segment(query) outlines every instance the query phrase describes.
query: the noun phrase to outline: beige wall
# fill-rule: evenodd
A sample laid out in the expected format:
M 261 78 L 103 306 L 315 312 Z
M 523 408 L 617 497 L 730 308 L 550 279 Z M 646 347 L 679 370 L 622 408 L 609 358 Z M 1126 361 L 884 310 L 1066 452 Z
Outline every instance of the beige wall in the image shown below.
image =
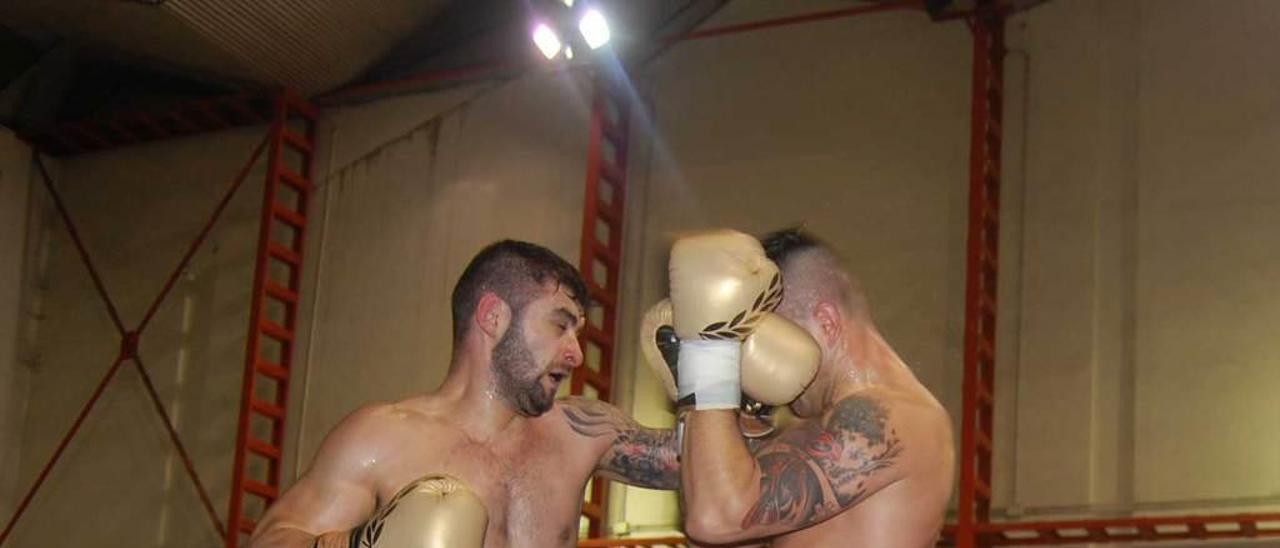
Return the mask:
M 1275 281 L 1280 280 L 1280 253 L 1272 237 L 1280 211 L 1280 154 L 1280 74 L 1273 69 L 1280 61 L 1280 5 L 1266 1 L 1238 2 L 1228 9 L 1214 8 L 1214 24 L 1205 30 L 1196 22 L 1203 12 L 1200 4 L 1183 0 L 1165 4 L 1143 3 L 1140 93 L 1138 217 L 1137 221 L 1135 375 L 1135 489 L 1139 500 L 1153 502 L 1266 496 L 1274 506 L 1280 504 L 1280 430 L 1271 418 L 1280 416 L 1280 351 L 1273 328 L 1280 323 Z M 1184 39 L 1194 32 L 1199 40 Z
M 1273 395 L 1279 386 L 1274 339 L 1269 333 L 1278 313 L 1270 289 L 1280 273 L 1280 258 L 1267 238 L 1280 204 L 1273 178 L 1280 161 L 1276 155 L 1279 76 L 1272 70 L 1280 40 L 1280 6 L 1269 2 L 1212 3 L 1192 1 L 1076 1 L 1051 2 L 1011 22 L 1011 47 L 1022 52 L 1011 56 L 1012 101 L 1027 105 L 1024 182 L 1015 182 L 1024 230 L 1007 234 L 1018 239 L 1021 258 L 1017 297 L 1016 353 L 1003 363 L 1016 371 L 1016 381 L 1001 386 L 1002 409 L 999 441 L 1015 452 L 997 492 L 1020 515 L 1098 511 L 1264 508 L 1280 503 L 1280 479 L 1274 464 L 1280 456 L 1280 437 L 1268 418 L 1280 413 Z
M 30 150 L 9 131 L 0 129 L 0 259 L 0 319 L 0 479 L 0 515 L 9 515 L 15 507 L 14 499 L 21 486 L 17 477 L 22 435 L 22 418 L 25 412 L 28 383 L 27 371 L 29 334 L 23 330 L 24 320 L 33 310 L 30 301 L 25 298 L 24 285 L 31 282 L 26 273 L 33 262 L 28 257 L 28 207 L 32 171 Z
M 1262 0 L 1055 0 L 1009 21 L 997 432 L 997 514 L 1027 517 L 1081 513 L 1271 507 L 1280 500 L 1280 438 L 1275 429 L 1280 369 L 1270 327 L 1280 320 L 1271 291 L 1280 263 L 1270 236 L 1280 209 L 1278 170 L 1280 5 Z M 886 13 L 677 44 L 635 75 L 638 91 L 653 108 L 634 123 L 621 344 L 633 350 L 638 316 L 665 293 L 665 249 L 679 231 L 726 225 L 757 233 L 802 222 L 835 243 L 862 278 L 885 336 L 954 414 L 959 404 L 970 38 L 961 23 L 934 24 L 920 14 Z M 388 100 L 330 111 L 322 126 L 321 179 L 313 206 L 298 379 L 292 391 L 287 465 L 305 466 L 325 431 L 362 402 L 400 398 L 438 384 L 448 352 L 448 294 L 459 271 L 481 245 L 503 236 L 533 240 L 576 258 L 586 135 L 585 83 L 573 75 L 537 74 L 512 82 Z M 25 282 L 26 301 L 40 306 L 10 330 L 0 317 L 0 373 L 28 377 L 3 384 L 0 442 L 22 436 L 18 459 L 0 452 L 0 465 L 19 472 L 17 485 L 0 483 L 1 509 L 31 480 L 116 352 L 116 337 L 62 228 L 38 189 L 28 238 L 18 236 L 21 151 L 4 145 L 0 257 L 28 257 L 25 279 L 17 261 L 0 261 L 0 313 L 29 309 L 5 296 Z M 134 323 L 261 132 L 257 128 L 61 160 L 54 171 L 127 324 Z M 19 529 L 16 546 L 88 544 L 212 545 L 212 535 L 133 370 L 123 369 Z M 221 512 L 225 510 L 261 174 L 256 172 L 195 259 L 143 340 L 144 357 Z M 637 532 L 670 530 L 678 521 L 674 495 L 617 487 L 610 518 Z M 626 349 L 618 359 L 621 404 L 645 424 L 669 424 L 672 418 L 656 381 Z M 740 0 L 716 15 L 708 26 L 844 5 L 841 1 L 794 5 Z M 17 367 L 13 342 L 20 333 L 39 333 L 35 351 Z M 86 516 L 83 527 L 66 528 L 66 516 Z
M 295 463 L 305 466 L 324 433 L 345 414 L 364 402 L 393 399 L 433 388 L 442 377 L 448 354 L 448 293 L 466 261 L 484 244 L 506 236 L 541 242 L 568 257 L 576 257 L 585 166 L 586 86 L 576 74 L 538 74 L 513 82 L 332 110 L 321 125 L 321 176 L 313 206 L 305 306 L 286 452 L 286 477 Z M 254 128 L 58 160 L 58 184 L 127 326 L 132 328 L 264 130 Z M 122 368 L 14 534 L 15 546 L 103 545 L 213 546 L 215 537 L 133 369 Z M 263 170 L 255 169 L 142 338 L 142 355 L 221 515 L 226 510 Z M 21 432 L 19 469 L 22 489 L 30 483 L 116 353 L 119 341 L 65 232 L 55 217 L 45 214 L 33 229 L 48 236 L 48 263 L 39 274 L 43 312 L 29 391 L 6 393 L 5 398 L 26 396 L 31 401 Z M 63 526 L 70 515 L 83 520 L 76 528 Z
M 316 214 L 326 217 L 310 257 L 316 262 L 314 329 L 309 335 L 310 368 L 301 389 L 306 392 L 300 456 L 308 461 L 324 435 L 337 421 L 363 403 L 397 399 L 433 388 L 443 379 L 450 351 L 449 295 L 464 266 L 481 247 L 500 238 L 514 238 L 537 242 L 576 262 L 580 234 L 587 120 L 583 101 L 588 88 L 578 76 L 539 74 L 479 92 L 479 96 L 437 117 L 425 111 L 399 135 L 373 152 L 345 163 L 330 175 L 316 202 Z M 338 142 L 346 128 L 339 113 Z M 406 109 L 394 114 L 406 118 Z
M 635 329 L 639 312 L 666 294 L 665 253 L 675 233 L 726 225 L 757 234 L 802 223 L 837 246 L 866 285 L 878 324 L 901 355 L 950 408 L 957 408 L 963 278 L 963 227 L 966 203 L 968 36 L 962 25 L 935 25 L 921 13 L 888 13 L 774 29 L 678 44 L 642 73 L 652 95 L 652 135 L 642 172 L 633 171 L 633 186 L 643 188 L 642 247 L 632 255 L 642 281 L 626 329 Z M 677 512 L 674 495 L 632 488 L 626 498 L 626 518 L 634 531 L 670 529 Z M 647 371 L 637 373 L 634 412 L 644 422 L 671 424 L 672 417 L 655 377 Z M 781 3 L 733 2 L 708 23 L 707 27 L 780 15 Z M 624 367 L 639 363 L 633 352 L 621 361 Z
M 261 135 L 260 127 L 194 139 L 187 139 L 59 160 L 55 180 L 127 328 L 133 327 Z M 134 369 L 121 368 L 15 532 L 16 546 L 99 545 L 208 545 L 216 540 Z M 248 278 L 254 250 L 262 168 L 252 173 L 141 339 L 141 355 L 220 512 L 225 509 L 237 406 L 237 388 L 247 321 Z M 59 218 L 47 211 L 35 229 L 46 234 L 48 258 L 39 273 L 38 294 L 42 305 L 23 437 L 20 478 L 25 490 L 115 357 L 120 341 Z M 42 208 L 49 208 L 44 190 L 36 192 Z M 81 526 L 65 527 L 72 515 L 83 521 Z
M 1202 1 L 1058 0 L 1010 20 L 1008 60 L 997 429 L 996 514 L 1023 517 L 1101 512 L 1265 509 L 1278 503 L 1277 469 L 1276 400 L 1267 396 L 1280 387 L 1274 345 L 1266 334 L 1278 310 L 1266 289 L 1280 273 L 1280 260 L 1267 236 L 1280 207 L 1271 174 L 1276 172 L 1275 72 L 1280 6 L 1265 2 L 1214 4 Z M 969 37 L 961 24 L 934 24 L 909 14 L 884 14 L 736 35 L 675 46 L 644 73 L 652 95 L 654 128 L 647 170 L 638 305 L 649 304 L 665 292 L 661 262 L 672 233 L 725 224 L 756 232 L 801 221 L 837 243 L 866 283 L 879 324 L 918 374 L 958 414 Z M 631 489 L 625 515 L 633 530 L 664 529 L 676 516 L 674 497 Z M 672 420 L 654 378 L 644 371 L 636 375 L 634 413 L 652 423 Z M 704 26 L 776 16 L 777 4 L 735 2 Z

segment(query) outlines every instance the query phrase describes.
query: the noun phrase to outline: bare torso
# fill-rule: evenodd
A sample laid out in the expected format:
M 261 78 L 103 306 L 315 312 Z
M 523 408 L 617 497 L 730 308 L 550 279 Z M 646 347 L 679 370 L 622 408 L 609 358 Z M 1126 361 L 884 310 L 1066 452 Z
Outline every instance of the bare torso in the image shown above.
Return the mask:
M 768 545 L 777 548 L 832 546 L 871 546 L 887 548 L 919 548 L 935 546 L 945 511 L 948 493 L 939 494 L 936 486 L 906 479 L 882 490 L 858 505 L 827 521 L 775 539 Z
M 950 497 L 954 468 L 950 421 L 946 413 L 931 395 L 921 387 L 917 390 L 908 385 L 905 390 L 876 390 L 897 418 L 897 428 L 916 430 L 912 437 L 916 446 L 907 449 L 903 463 L 908 469 L 904 478 L 872 494 L 864 500 L 827 520 L 806 528 L 772 539 L 768 545 L 777 548 L 789 548 L 823 546 L 874 546 L 878 548 L 919 548 L 935 546 Z
M 562 399 L 538 417 L 513 416 L 489 429 L 477 428 L 474 414 L 451 398 L 435 393 L 395 403 L 369 405 L 351 414 L 330 432 L 309 469 L 264 515 L 250 543 L 255 548 L 347 547 L 350 533 L 410 484 L 427 476 L 445 474 L 462 481 L 483 503 L 487 516 L 485 548 L 566 547 L 575 545 L 584 488 L 592 474 L 649 488 L 674 489 L 679 483 L 678 451 L 673 431 L 644 428 L 607 403 L 579 398 Z
M 456 343 L 445 381 L 433 392 L 392 404 L 366 405 L 347 416 L 326 435 L 308 469 L 267 510 L 255 528 L 250 544 L 255 548 L 347 547 L 355 534 L 397 524 L 396 531 L 416 530 L 411 522 L 444 534 L 459 532 L 468 539 L 473 531 L 450 531 L 467 525 L 384 518 L 369 522 L 378 510 L 419 479 L 440 473 L 458 479 L 481 500 L 487 516 L 484 548 L 545 548 L 575 545 L 584 488 L 592 474 L 650 488 L 673 489 L 679 486 L 679 451 L 673 431 L 645 428 L 608 403 L 577 397 L 553 401 L 558 388 L 584 360 L 577 334 L 585 323 L 581 302 L 566 285 L 549 280 L 516 311 L 493 291 L 482 291 Z M 406 507 L 397 507 L 392 517 L 401 518 Z
M 460 478 L 474 490 L 485 504 L 489 517 L 485 548 L 575 546 L 583 490 L 605 448 L 604 444 L 591 442 L 575 434 L 568 426 L 558 404 L 549 412 L 537 418 L 519 418 L 503 432 L 488 441 L 474 440 L 457 427 L 446 408 L 437 409 L 430 399 L 395 406 L 396 421 L 382 421 L 388 428 L 378 436 L 392 445 L 371 468 L 379 504 L 389 500 L 406 484 L 428 474 L 444 473 Z

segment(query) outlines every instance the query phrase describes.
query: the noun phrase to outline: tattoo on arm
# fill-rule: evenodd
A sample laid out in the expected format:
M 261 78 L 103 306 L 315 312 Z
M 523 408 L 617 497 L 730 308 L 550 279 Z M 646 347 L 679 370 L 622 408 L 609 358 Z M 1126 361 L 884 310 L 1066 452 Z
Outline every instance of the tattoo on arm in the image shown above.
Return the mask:
M 612 443 L 598 464 L 598 471 L 637 486 L 659 489 L 677 489 L 680 483 L 678 457 L 679 452 L 674 431 L 642 427 L 613 407 L 605 403 L 581 398 L 574 398 L 565 401 L 561 407 L 569 425 L 577 434 L 589 438 L 612 437 Z
M 824 424 L 810 423 L 784 434 L 756 454 L 761 471 L 760 496 L 743 520 L 743 528 L 780 523 L 805 526 L 821 521 L 863 500 L 870 492 L 865 483 L 877 472 L 892 467 L 904 448 L 896 433 L 888 424 L 888 411 L 878 400 L 867 396 L 855 395 L 840 401 Z

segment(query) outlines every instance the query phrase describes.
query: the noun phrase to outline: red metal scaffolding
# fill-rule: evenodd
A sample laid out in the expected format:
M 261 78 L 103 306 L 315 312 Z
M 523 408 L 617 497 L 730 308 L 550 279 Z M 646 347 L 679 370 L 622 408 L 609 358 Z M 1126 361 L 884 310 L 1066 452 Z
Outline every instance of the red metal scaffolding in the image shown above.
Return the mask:
M 579 269 L 585 278 L 593 305 L 587 314 L 587 321 L 580 337 L 585 363 L 573 371 L 570 383 L 570 394 L 593 396 L 602 401 L 611 401 L 622 251 L 623 218 L 626 183 L 630 103 L 619 83 L 602 74 L 597 76 L 594 83 L 587 154 L 587 166 Z M 603 534 L 608 490 L 607 481 L 598 476 L 592 479 L 582 510 L 583 517 L 587 520 L 589 537 L 599 537 Z
M 955 536 L 958 547 L 975 547 L 976 524 L 989 521 L 991 495 L 995 344 L 998 270 L 1001 121 L 1003 99 L 1004 13 L 997 8 L 975 13 L 969 20 L 973 35 L 973 46 L 968 221 L 962 399 L 959 503 Z
M 685 538 L 681 536 L 671 537 L 635 538 L 602 539 L 598 538 L 580 540 L 577 548 L 686 548 L 690 546 Z
M 212 524 L 229 548 L 239 545 L 265 507 L 279 495 L 280 462 L 298 300 L 317 111 L 288 92 L 272 98 L 249 94 L 181 104 L 159 113 L 138 111 L 67 124 L 22 134 L 37 150 L 56 155 L 79 153 L 269 121 L 272 125 L 134 329 L 125 327 L 39 155 L 34 162 L 120 337 L 120 350 L 0 534 L 2 546 L 116 373 L 127 362 L 134 364 Z M 941 19 L 965 19 L 973 32 L 969 191 L 958 520 L 945 528 L 941 544 L 965 547 L 1280 537 L 1280 513 L 1172 516 L 1025 522 L 991 522 L 995 337 L 997 294 L 1004 40 L 1008 2 L 981 1 L 976 10 L 944 15 Z M 228 535 L 138 355 L 139 337 L 265 148 L 269 156 L 237 438 Z M 594 302 L 581 338 L 587 366 L 574 369 L 569 392 L 610 400 L 618 303 L 630 102 L 617 83 L 602 77 L 596 81 L 592 101 L 580 262 Z M 922 8 L 920 1 L 902 0 L 699 31 L 673 40 L 692 40 L 890 10 Z M 607 485 L 596 477 L 582 507 L 591 537 L 603 534 Z M 680 538 L 643 540 L 586 540 L 582 546 L 631 546 L 680 545 Z M 448 74 L 430 78 L 443 83 L 463 76 Z
M 995 354 L 1002 129 L 1004 34 L 1007 6 L 991 1 L 966 17 L 973 34 L 969 196 L 964 345 L 964 371 L 962 393 L 959 501 L 956 524 L 947 527 L 942 543 L 968 548 L 1002 545 L 1033 545 L 1091 543 L 1171 541 L 1272 537 L 1280 536 L 1280 513 L 1171 516 L 1024 522 L 991 522 Z
M 316 108 L 290 93 L 282 93 L 275 102 L 275 116 L 268 134 L 270 147 L 261 213 L 244 368 L 240 412 L 236 438 L 229 511 L 232 533 L 225 536 L 225 547 L 235 548 L 246 542 L 265 509 L 279 497 L 288 395 L 292 371 L 310 197 L 313 187 L 312 172 L 315 143 Z
M 245 93 L 178 103 L 158 110 L 139 109 L 109 113 L 74 122 L 63 123 L 21 131 L 20 136 L 35 149 L 54 156 L 69 155 L 110 149 L 130 145 L 175 138 L 235 127 L 265 123 L 272 119 L 274 94 Z
M 316 108 L 289 91 L 272 99 L 247 94 L 180 104 L 160 112 L 138 111 L 111 115 L 25 132 L 23 137 L 37 149 L 56 155 L 69 155 L 270 121 L 269 130 L 136 329 L 126 331 L 48 175 L 44 180 L 122 339 L 121 351 L 0 535 L 0 544 L 6 539 L 120 366 L 131 359 L 139 368 L 154 403 L 198 491 L 207 514 L 228 548 L 245 543 L 261 514 L 280 494 L 280 477 L 289 384 L 296 325 L 315 140 Z M 230 535 L 214 509 L 137 356 L 137 338 L 265 148 L 269 154 L 255 269 L 228 518 Z M 594 85 L 589 135 L 580 261 L 593 303 L 581 338 L 587 367 L 574 369 L 569 393 L 611 400 L 621 257 L 630 109 L 629 99 L 618 83 L 601 76 Z M 592 537 L 603 533 L 608 482 L 596 477 L 584 499 L 583 514 Z
M 206 491 L 140 356 L 138 346 L 140 337 L 238 190 L 270 142 L 272 169 L 268 169 L 267 194 L 269 205 L 275 187 L 273 177 L 279 178 L 281 171 L 277 170 L 281 140 L 292 138 L 281 131 L 286 124 L 278 114 L 270 133 L 259 143 L 239 171 L 197 235 L 171 272 L 134 328 L 127 328 L 102 280 L 74 222 L 40 156 L 42 150 L 64 155 L 108 148 L 174 136 L 176 132 L 166 124 L 181 124 L 184 134 L 255 123 L 268 119 L 263 115 L 261 99 L 255 96 L 242 95 L 222 100 L 209 100 L 185 104 L 160 114 L 138 112 L 64 125 L 23 135 L 37 152 L 33 161 L 44 185 L 84 265 L 121 341 L 118 353 L 47 461 L 0 533 L 0 546 L 6 541 L 122 365 L 130 361 L 138 372 L 148 396 L 180 458 L 212 526 L 222 538 L 236 538 L 227 531 Z M 306 146 L 304 173 L 309 173 L 310 147 L 315 134 L 309 130 L 294 146 Z M 275 103 L 310 109 L 292 93 L 282 91 Z M 284 213 L 271 208 L 264 217 L 264 224 L 270 218 L 285 218 L 285 223 L 296 219 L 297 212 Z M 305 210 L 305 193 L 296 206 Z M 111 128 L 108 133 L 99 132 L 102 127 Z
M 946 525 L 940 544 L 971 548 L 1001 545 L 1028 545 L 1273 537 L 1280 536 L 1280 513 L 1238 514 L 1209 516 L 1193 515 L 1107 519 L 995 523 L 991 521 L 995 356 L 1002 131 L 1004 36 L 1006 16 L 1014 9 L 1034 6 L 1043 0 L 977 0 L 934 16 L 939 21 L 965 19 L 973 34 L 969 185 L 969 213 L 967 228 L 966 294 L 961 422 L 960 477 L 957 523 Z M 894 10 L 923 10 L 923 3 L 915 0 L 886 0 L 872 4 L 701 30 L 669 41 L 694 40 Z M 642 538 L 620 543 L 627 546 L 653 545 Z M 607 540 L 590 546 L 608 546 Z

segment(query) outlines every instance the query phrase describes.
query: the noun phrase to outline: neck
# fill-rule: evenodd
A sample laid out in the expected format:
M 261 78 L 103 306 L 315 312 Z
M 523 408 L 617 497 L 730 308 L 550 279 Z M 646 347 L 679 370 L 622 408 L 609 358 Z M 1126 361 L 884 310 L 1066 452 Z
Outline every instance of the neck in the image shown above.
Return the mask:
M 492 375 L 490 358 L 474 352 L 464 352 L 454 356 L 449 372 L 437 393 L 450 404 L 452 419 L 475 442 L 485 443 L 523 419 L 498 392 Z
M 905 376 L 915 377 L 910 370 L 873 325 L 865 323 L 850 324 L 842 341 L 842 351 L 832 368 L 834 375 L 829 404 L 848 393 L 873 387 L 898 384 Z

